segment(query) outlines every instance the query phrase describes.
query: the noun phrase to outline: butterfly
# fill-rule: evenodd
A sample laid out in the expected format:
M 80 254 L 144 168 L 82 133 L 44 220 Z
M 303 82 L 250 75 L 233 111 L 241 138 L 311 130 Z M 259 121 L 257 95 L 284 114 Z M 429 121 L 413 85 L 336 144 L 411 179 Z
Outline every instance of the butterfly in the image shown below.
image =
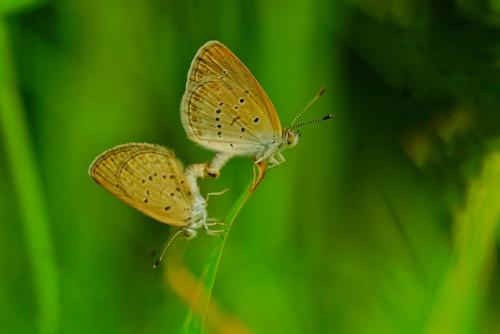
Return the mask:
M 225 46 L 217 41 L 209 41 L 198 50 L 188 71 L 186 87 L 181 104 L 181 120 L 188 137 L 197 144 L 217 153 L 206 167 L 206 174 L 217 177 L 227 161 L 236 156 L 248 156 L 253 158 L 259 171 L 258 183 L 264 175 L 265 170 L 283 163 L 285 159 L 281 153 L 285 148 L 294 146 L 298 143 L 300 130 L 303 126 L 332 118 L 331 114 L 318 119 L 296 125 L 296 122 L 303 112 L 323 94 L 323 88 L 295 118 L 290 127 L 283 130 L 275 108 L 260 85 L 244 64 Z
M 221 233 L 221 230 L 211 230 L 210 226 L 223 225 L 207 217 L 207 200 L 201 195 L 195 178 L 200 175 L 199 168 L 200 164 L 188 166 L 184 171 L 182 164 L 175 156 L 173 152 L 161 146 L 152 144 L 130 143 L 129 144 L 119 145 L 104 152 L 93 161 L 89 168 L 89 175 L 102 187 L 127 204 L 159 222 L 181 228 L 170 239 L 163 249 L 159 262 L 171 242 L 181 233 L 188 239 L 196 236 L 199 229 L 204 228 L 208 234 L 214 234 Z

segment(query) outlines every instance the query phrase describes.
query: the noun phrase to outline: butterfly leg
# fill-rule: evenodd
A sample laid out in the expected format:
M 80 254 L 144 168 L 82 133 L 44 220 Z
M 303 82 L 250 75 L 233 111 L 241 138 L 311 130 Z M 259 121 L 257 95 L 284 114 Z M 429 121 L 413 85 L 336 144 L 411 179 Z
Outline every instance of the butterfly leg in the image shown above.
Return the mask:
M 203 225 L 207 226 L 224 226 L 225 224 L 222 220 L 215 218 L 208 218 L 207 221 L 208 222 Z
M 268 169 L 274 168 L 275 167 L 285 162 L 285 159 L 281 152 L 279 152 L 277 153 L 269 159 L 269 165 Z
M 226 231 L 224 230 L 207 230 L 207 235 L 214 236 L 220 236 Z
M 278 160 L 279 164 L 284 163 L 286 160 L 282 153 L 280 152 L 278 152 L 276 156 L 277 160 Z
M 206 223 L 203 225 L 207 234 L 210 235 L 217 235 L 225 232 L 225 226 L 226 224 L 222 221 L 218 219 L 214 218 L 208 218 Z M 223 228 L 222 229 L 218 229 L 214 228 L 212 229 L 209 227 L 215 227 L 218 226 L 223 226 Z
M 210 197 L 213 196 L 219 196 L 225 194 L 229 189 L 227 188 L 221 191 L 217 192 L 215 192 L 207 193 L 206 198 L 205 198 L 208 203 Z
M 271 157 L 269 161 L 268 169 L 271 169 L 279 165 L 279 161 L 274 157 Z

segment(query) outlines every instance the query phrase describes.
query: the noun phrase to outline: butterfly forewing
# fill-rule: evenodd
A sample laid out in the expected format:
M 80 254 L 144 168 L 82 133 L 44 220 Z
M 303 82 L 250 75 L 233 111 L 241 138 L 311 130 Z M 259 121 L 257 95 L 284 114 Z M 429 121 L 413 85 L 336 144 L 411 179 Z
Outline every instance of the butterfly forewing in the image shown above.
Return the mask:
M 214 150 L 239 154 L 246 153 L 250 155 L 262 149 L 261 146 L 270 142 L 276 137 L 281 136 L 281 127 L 278 116 L 272 104 L 261 87 L 249 71 L 232 52 L 219 42 L 213 41 L 207 43 L 199 50 L 192 63 L 188 75 L 188 79 L 181 106 L 181 118 L 184 126 L 190 138 L 201 145 Z
M 193 199 L 183 172 L 182 166 L 173 153 L 162 147 L 149 144 L 127 144 L 118 146 L 103 153 L 92 164 L 89 171 L 91 176 L 97 183 L 123 201 L 152 218 L 171 225 L 184 226 L 190 215 Z
M 261 144 L 271 142 L 276 135 L 272 130 L 270 119 L 263 116 L 255 106 L 250 95 L 246 94 L 237 87 L 233 87 L 222 81 L 208 81 L 193 88 L 187 103 L 187 116 L 184 120 L 191 131 L 191 138 L 202 145 L 215 150 L 224 152 L 253 153 L 261 150 Z

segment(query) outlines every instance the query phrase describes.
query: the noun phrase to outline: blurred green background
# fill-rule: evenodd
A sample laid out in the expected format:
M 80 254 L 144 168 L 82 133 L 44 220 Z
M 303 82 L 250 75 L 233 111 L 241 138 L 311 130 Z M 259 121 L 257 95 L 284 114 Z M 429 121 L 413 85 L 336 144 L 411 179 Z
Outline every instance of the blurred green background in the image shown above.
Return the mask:
M 99 188 L 87 175 L 88 164 L 103 150 L 127 142 L 153 142 L 172 148 L 185 164 L 208 161 L 213 154 L 188 141 L 180 122 L 179 106 L 189 65 L 198 47 L 214 38 L 226 44 L 251 70 L 271 98 L 285 127 L 322 85 L 328 92 L 303 118 L 307 119 L 333 112 L 337 119 L 305 129 L 299 146 L 285 152 L 286 163 L 271 171 L 243 210 L 229 236 L 212 298 L 219 317 L 207 321 L 207 333 L 500 333 L 499 217 L 500 205 L 500 1 L 496 0 L 397 0 L 203 1 L 199 0 L 101 1 L 76 0 L 66 1 L 0 0 L 0 333 L 180 333 L 188 308 L 163 273 L 178 250 L 185 249 L 186 267 L 198 277 L 215 240 L 203 233 L 192 241 L 179 240 L 167 256 L 162 270 L 153 270 L 148 254 L 169 232 L 169 227 L 149 220 Z M 253 176 L 250 159 L 234 159 L 223 169 L 221 179 L 201 181 L 203 192 L 230 188 L 230 192 L 209 202 L 210 216 L 223 218 Z M 188 283 L 181 276 L 175 286 Z

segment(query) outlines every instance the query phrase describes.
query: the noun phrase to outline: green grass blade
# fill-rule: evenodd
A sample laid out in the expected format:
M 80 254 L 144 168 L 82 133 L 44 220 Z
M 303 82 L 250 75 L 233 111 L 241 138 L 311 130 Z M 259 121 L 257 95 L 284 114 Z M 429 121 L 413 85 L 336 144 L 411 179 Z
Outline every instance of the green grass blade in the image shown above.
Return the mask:
M 0 17 L 0 127 L 9 164 L 12 180 L 16 193 L 19 210 L 28 249 L 28 254 L 33 273 L 35 296 L 34 300 L 38 308 L 39 333 L 54 333 L 58 331 L 59 299 L 58 274 L 55 262 L 49 228 L 49 221 L 43 198 L 35 161 L 23 110 L 16 86 L 12 60 L 9 52 L 10 50 L 7 23 Z
M 451 264 L 442 283 L 427 326 L 427 333 L 468 333 L 475 332 L 475 327 L 482 303 L 481 285 L 488 280 L 491 273 L 488 269 L 489 263 L 493 257 L 498 225 L 500 216 L 500 153 L 495 153 L 486 157 L 482 172 L 478 179 L 471 184 L 463 212 L 457 218 L 456 225 L 455 248 L 452 255 Z
M 226 218 L 226 230 L 222 238 L 217 241 L 212 253 L 208 259 L 201 278 L 200 281 L 200 287 L 205 293 L 200 292 L 196 295 L 201 296 L 206 296 L 205 300 L 202 300 L 202 316 L 200 317 L 192 307 L 185 318 L 183 329 L 183 333 L 188 334 L 198 334 L 203 333 L 203 330 L 205 319 L 216 277 L 223 253 L 226 242 L 232 225 L 236 219 L 239 213 L 253 192 L 251 190 L 251 184 L 240 196 L 233 206 Z

